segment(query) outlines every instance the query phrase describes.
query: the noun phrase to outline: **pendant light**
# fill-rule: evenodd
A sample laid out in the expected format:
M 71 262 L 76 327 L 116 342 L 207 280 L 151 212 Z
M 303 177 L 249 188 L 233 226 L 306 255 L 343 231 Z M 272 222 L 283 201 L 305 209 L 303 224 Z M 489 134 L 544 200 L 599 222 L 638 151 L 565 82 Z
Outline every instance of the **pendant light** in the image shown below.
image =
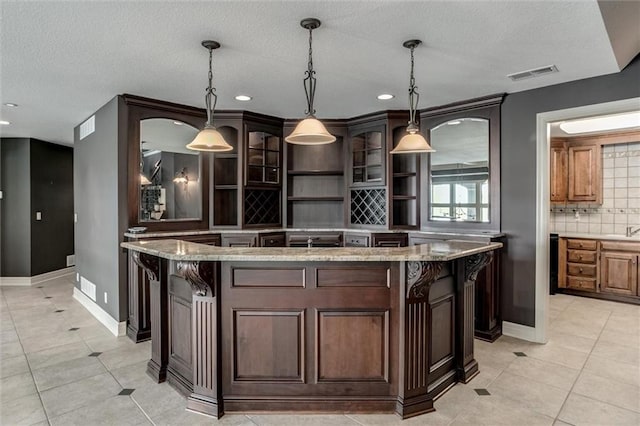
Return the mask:
M 315 72 L 313 68 L 312 49 L 312 31 L 321 25 L 320 19 L 312 18 L 302 19 L 300 25 L 309 31 L 309 45 L 308 68 L 305 72 L 305 77 L 303 81 L 307 102 L 306 118 L 301 121 L 290 135 L 285 138 L 285 141 L 292 144 L 307 145 L 318 145 L 331 143 L 335 141 L 336 137 L 330 134 L 322 123 L 315 118 L 314 100 L 316 84 Z
M 209 50 L 209 62 L 208 85 L 205 96 L 205 101 L 207 116 L 207 121 L 203 130 L 199 132 L 193 141 L 186 146 L 186 148 L 197 151 L 221 152 L 233 150 L 233 147 L 228 144 L 222 135 L 213 124 L 213 116 L 217 100 L 216 90 L 212 85 L 212 51 L 220 47 L 220 43 L 210 40 L 206 40 L 202 42 L 202 46 Z
M 419 95 L 416 89 L 414 74 L 414 49 L 422 43 L 420 40 L 410 40 L 403 43 L 404 47 L 410 49 L 411 53 L 411 66 L 409 92 L 409 105 L 410 119 L 406 130 L 408 134 L 401 138 L 398 144 L 390 153 L 393 154 L 406 154 L 415 153 L 436 152 L 428 143 L 424 136 L 420 133 L 415 116 L 419 99 Z

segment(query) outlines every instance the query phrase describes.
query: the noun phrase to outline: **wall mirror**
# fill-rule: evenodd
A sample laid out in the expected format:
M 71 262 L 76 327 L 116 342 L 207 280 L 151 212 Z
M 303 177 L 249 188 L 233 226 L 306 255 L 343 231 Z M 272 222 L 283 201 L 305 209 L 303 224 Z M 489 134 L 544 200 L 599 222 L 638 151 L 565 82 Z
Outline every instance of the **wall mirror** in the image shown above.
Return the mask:
M 140 119 L 140 154 L 141 162 L 140 185 L 140 207 L 139 222 L 177 220 L 198 220 L 202 218 L 202 182 L 200 168 L 200 153 L 186 148 L 187 144 L 193 140 L 198 133 L 198 129 L 180 121 L 162 118 Z
M 435 152 L 422 156 L 421 167 L 426 170 L 421 187 L 421 198 L 429 202 L 422 203 L 421 212 L 423 229 L 438 228 L 487 230 L 500 231 L 500 105 L 504 95 L 493 95 L 485 97 L 425 110 L 420 113 L 421 126 Z
M 435 221 L 490 222 L 489 183 L 489 120 L 469 117 L 450 120 L 440 124 L 430 130 L 430 144 L 437 151 L 430 155 L 430 206 L 429 219 Z

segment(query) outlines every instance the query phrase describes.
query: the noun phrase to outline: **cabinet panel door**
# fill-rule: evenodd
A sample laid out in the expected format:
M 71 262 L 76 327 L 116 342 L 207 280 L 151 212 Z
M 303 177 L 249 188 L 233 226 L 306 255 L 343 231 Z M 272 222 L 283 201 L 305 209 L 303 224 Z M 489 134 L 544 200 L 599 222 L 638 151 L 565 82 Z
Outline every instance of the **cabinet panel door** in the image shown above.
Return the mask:
M 567 201 L 581 202 L 586 201 L 600 202 L 600 190 L 601 186 L 600 171 L 600 147 L 596 145 L 569 146 L 568 150 L 568 196 Z
M 604 292 L 626 295 L 637 295 L 637 267 L 638 255 L 630 253 L 611 252 L 603 251 L 601 255 L 601 291 Z
M 554 147 L 551 149 L 550 162 L 550 179 L 551 185 L 550 192 L 551 202 L 562 202 L 566 201 L 567 195 L 567 151 L 562 147 Z

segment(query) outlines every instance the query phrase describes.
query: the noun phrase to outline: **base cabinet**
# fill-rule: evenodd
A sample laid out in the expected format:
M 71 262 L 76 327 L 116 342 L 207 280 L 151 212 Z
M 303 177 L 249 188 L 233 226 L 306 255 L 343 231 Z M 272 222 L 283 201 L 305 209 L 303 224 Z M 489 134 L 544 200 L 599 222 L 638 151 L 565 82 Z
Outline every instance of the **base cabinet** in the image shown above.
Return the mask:
M 640 304 L 640 291 L 638 267 L 640 256 L 640 243 L 623 241 L 565 238 L 560 238 L 558 254 L 558 286 L 560 292 L 632 303 Z

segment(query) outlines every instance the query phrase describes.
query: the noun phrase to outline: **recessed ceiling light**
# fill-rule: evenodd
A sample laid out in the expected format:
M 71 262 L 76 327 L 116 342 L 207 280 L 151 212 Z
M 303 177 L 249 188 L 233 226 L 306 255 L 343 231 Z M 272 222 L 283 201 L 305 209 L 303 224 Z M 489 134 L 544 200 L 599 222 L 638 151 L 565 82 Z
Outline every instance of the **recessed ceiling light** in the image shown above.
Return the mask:
M 4 103 L 5 106 L 10 107 L 18 107 L 18 104 L 12 103 Z
M 235 96 L 235 99 L 239 101 L 249 101 L 253 98 L 251 96 L 245 95 L 239 95 Z
M 179 121 L 173 121 L 173 124 L 179 126 L 183 126 L 181 125 L 185 124 Z
M 11 123 L 9 121 L 1 120 L 0 121 L 0 125 L 10 125 Z
M 379 100 L 389 100 L 395 97 L 391 94 L 381 94 L 377 96 L 378 101 Z
M 593 132 L 621 129 L 636 127 L 640 127 L 640 111 L 635 112 L 598 117 L 577 120 L 567 121 L 560 124 L 560 128 L 566 133 L 571 134 Z

